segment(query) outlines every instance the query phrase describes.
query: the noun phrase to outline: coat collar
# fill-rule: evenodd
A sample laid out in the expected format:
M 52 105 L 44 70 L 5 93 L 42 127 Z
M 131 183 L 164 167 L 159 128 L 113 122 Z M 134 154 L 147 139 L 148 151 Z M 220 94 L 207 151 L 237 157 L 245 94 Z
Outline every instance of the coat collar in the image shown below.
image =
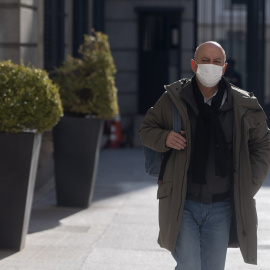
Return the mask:
M 248 110 L 257 111 L 262 111 L 263 109 L 259 104 L 257 98 L 253 94 L 243 90 L 231 84 L 224 78 L 227 88 L 231 90 L 232 95 L 231 95 L 233 103 L 234 108 L 237 109 L 242 117 Z M 181 108 L 184 102 L 181 95 L 187 95 L 188 98 L 192 93 L 192 89 L 191 78 L 185 78 L 168 85 L 164 86 L 173 101 L 180 112 L 180 113 L 184 113 Z M 266 115 L 265 118 L 266 120 Z

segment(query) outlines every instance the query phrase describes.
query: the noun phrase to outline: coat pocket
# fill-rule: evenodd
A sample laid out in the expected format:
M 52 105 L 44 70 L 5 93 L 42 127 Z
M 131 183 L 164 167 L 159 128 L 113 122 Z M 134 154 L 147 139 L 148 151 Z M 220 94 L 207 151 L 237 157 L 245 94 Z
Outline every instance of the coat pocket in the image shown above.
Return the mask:
M 172 192 L 172 182 L 164 182 L 163 184 L 159 185 L 157 193 L 157 199 L 162 199 L 168 197 L 170 197 Z

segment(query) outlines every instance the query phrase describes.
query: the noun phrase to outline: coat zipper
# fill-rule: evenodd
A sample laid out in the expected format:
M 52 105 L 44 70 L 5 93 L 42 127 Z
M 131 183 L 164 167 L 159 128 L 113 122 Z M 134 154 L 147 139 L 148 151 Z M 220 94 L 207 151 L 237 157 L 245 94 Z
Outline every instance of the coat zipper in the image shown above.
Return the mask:
M 185 198 L 185 196 L 182 196 L 182 194 L 181 195 L 181 202 L 178 209 L 177 220 L 177 221 L 179 220 L 180 210 L 182 205 L 183 205 Z M 188 160 L 186 157 L 185 166 L 185 173 L 183 179 L 186 179 L 187 178 L 186 174 L 187 175 L 188 168 L 187 167 L 186 169 Z M 182 192 L 183 193 L 184 181 L 182 181 L 182 188 L 181 190 Z M 187 157 L 188 155 L 188 151 L 189 151 L 187 148 L 186 152 L 187 150 Z
M 181 193 L 181 201 L 178 209 L 177 217 L 176 221 L 177 220 L 178 222 L 179 218 L 181 206 L 184 204 L 185 198 L 185 197 L 184 195 L 183 197 Z M 183 179 L 186 179 L 187 177 L 188 168 L 187 167 L 188 160 L 186 157 L 185 166 L 185 173 L 183 177 Z M 188 157 L 189 155 L 189 159 L 190 158 L 189 148 L 186 148 L 187 154 Z M 182 186 L 181 190 L 183 194 L 184 181 L 182 181 Z M 192 133 L 192 129 L 190 126 L 190 132 Z M 192 134 L 190 136 L 190 142 L 188 143 L 191 143 L 191 138 Z M 186 134 L 186 139 L 187 137 L 187 132 Z M 188 110 L 187 108 L 187 112 L 188 114 Z M 189 146 L 191 147 L 191 145 Z M 187 128 L 187 125 L 186 126 Z
M 184 196 L 181 195 L 181 202 L 178 209 L 177 220 L 178 222 L 179 218 L 181 206 L 183 205 Z M 182 189 L 181 190 L 183 194 L 183 191 L 184 181 L 182 181 Z M 184 177 L 184 179 L 185 179 L 187 171 L 188 170 L 184 170 L 186 171 Z M 185 167 L 186 167 L 187 161 L 186 159 Z
M 244 220 L 242 210 L 242 206 L 241 208 L 242 202 L 242 198 L 240 196 L 241 192 L 240 183 L 238 185 L 239 202 L 239 210 L 243 226 L 243 234 L 246 235 L 246 232 Z M 241 152 L 243 145 L 242 147 L 243 143 L 243 140 L 241 140 L 239 155 L 239 162 L 240 163 L 241 158 Z M 243 123 L 243 119 L 246 114 L 246 113 L 242 116 L 241 121 L 241 130 L 244 130 Z M 242 172 L 241 170 L 241 174 L 242 176 Z M 239 164 L 239 166 L 241 165 Z M 243 169 L 242 167 L 241 169 Z

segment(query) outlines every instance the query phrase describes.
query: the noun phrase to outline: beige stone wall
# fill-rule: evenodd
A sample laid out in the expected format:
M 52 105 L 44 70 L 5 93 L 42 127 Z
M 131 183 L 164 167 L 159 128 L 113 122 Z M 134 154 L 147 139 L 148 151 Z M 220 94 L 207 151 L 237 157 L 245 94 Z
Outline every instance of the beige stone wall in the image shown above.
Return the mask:
M 19 64 L 22 59 L 25 64 L 30 63 L 37 67 L 44 68 L 44 0 L 0 0 L 0 60 L 6 60 L 10 59 L 14 62 Z M 72 52 L 72 0 L 65 0 L 65 48 L 62 49 L 65 51 L 65 57 Z
M 0 60 L 6 60 L 10 59 L 14 62 L 19 64 L 22 59 L 25 64 L 30 63 L 38 67 L 42 67 L 43 63 L 43 53 L 40 53 L 43 49 L 42 45 L 43 41 L 42 36 L 38 34 L 42 26 L 43 21 L 40 15 L 43 15 L 43 0 L 13 0 L 9 1 L 5 0 L 0 0 Z

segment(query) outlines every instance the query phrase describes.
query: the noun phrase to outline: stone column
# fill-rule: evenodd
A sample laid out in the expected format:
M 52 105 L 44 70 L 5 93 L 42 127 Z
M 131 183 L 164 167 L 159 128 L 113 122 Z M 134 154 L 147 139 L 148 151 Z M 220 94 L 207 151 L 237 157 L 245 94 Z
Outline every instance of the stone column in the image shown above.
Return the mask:
M 6 60 L 10 59 L 14 62 L 19 64 L 21 60 L 26 64 L 30 63 L 37 67 L 42 67 L 43 63 L 42 59 L 43 55 L 43 47 L 42 45 L 43 41 L 42 26 L 43 22 L 41 14 L 43 14 L 43 0 L 40 1 L 36 0 L 0 0 L 0 60 Z

